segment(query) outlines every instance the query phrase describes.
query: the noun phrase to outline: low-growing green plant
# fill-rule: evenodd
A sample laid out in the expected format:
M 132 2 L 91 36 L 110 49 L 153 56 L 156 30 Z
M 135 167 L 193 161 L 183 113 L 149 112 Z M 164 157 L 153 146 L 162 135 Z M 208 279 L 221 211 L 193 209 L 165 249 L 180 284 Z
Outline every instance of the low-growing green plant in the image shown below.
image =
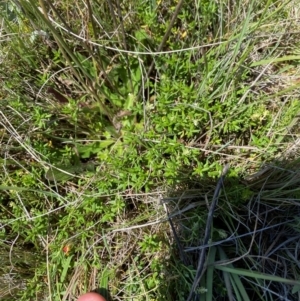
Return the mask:
M 279 159 L 281 153 L 293 152 L 288 146 L 297 130 L 299 108 L 297 79 L 298 70 L 296 49 L 299 43 L 294 33 L 287 34 L 285 25 L 288 19 L 291 30 L 297 32 L 297 21 L 292 15 L 294 1 L 238 1 L 234 4 L 201 0 L 192 4 L 181 1 L 111 1 L 78 3 L 74 6 L 63 0 L 55 3 L 34 0 L 1 2 L 2 39 L 0 53 L 1 62 L 0 111 L 1 161 L 0 212 L 1 247 L 27 251 L 31 254 L 38 254 L 36 263 L 29 262 L 28 277 L 20 270 L 19 292 L 12 297 L 5 291 L 0 297 L 28 300 L 51 298 L 55 301 L 75 298 L 84 291 L 102 286 L 120 300 L 187 300 L 196 272 L 197 253 L 190 249 L 200 245 L 215 182 L 221 174 L 225 162 L 230 162 L 232 166 L 215 214 L 210 243 L 206 269 L 196 292 L 206 299 L 272 300 L 286 290 L 284 297 L 292 299 L 297 290 L 298 269 L 291 265 L 286 271 L 293 271 L 284 283 L 284 270 L 271 277 L 275 253 L 284 265 L 287 259 L 297 261 L 287 249 L 294 246 L 293 236 L 296 224 L 291 218 L 294 208 L 283 216 L 290 222 L 281 229 L 279 214 L 285 207 L 272 207 L 273 216 L 266 214 L 271 203 L 298 197 L 295 175 L 265 173 L 272 181 L 256 177 L 242 181 L 236 179 L 257 169 L 262 163 Z M 273 252 L 253 233 L 251 241 L 243 235 L 257 231 L 272 244 L 268 225 L 279 232 L 287 230 L 291 238 L 279 240 L 283 247 Z M 170 210 L 184 250 L 174 250 L 166 209 Z M 9 278 L 15 270 L 10 270 L 11 260 L 6 257 L 0 279 Z M 178 194 L 192 186 L 195 190 L 192 196 L 178 198 Z M 172 199 L 164 208 L 159 201 L 167 195 Z M 277 292 L 272 280 L 282 282 Z M 281 180 L 272 184 L 275 176 Z M 233 232 L 237 238 L 230 241 Z

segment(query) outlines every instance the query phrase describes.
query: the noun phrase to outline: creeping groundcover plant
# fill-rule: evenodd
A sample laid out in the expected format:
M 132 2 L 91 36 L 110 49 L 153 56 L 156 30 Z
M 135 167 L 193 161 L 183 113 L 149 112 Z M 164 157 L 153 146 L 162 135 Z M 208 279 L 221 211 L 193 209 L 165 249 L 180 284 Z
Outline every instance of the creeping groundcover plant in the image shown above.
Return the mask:
M 82 294 L 96 290 L 108 300 L 160 301 L 231 300 L 299 300 L 300 289 L 298 256 L 299 234 L 299 77 L 299 18 L 300 4 L 295 0 L 182 1 L 127 0 L 79 1 L 10 0 L 0 2 L 0 145 L 0 300 L 76 300 Z

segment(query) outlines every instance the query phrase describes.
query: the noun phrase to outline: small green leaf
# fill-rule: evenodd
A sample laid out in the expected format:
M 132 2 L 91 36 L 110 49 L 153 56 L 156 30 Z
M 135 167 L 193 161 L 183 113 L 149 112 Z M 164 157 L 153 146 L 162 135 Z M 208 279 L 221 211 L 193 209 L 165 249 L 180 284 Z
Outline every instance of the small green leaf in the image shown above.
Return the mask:
M 45 178 L 50 181 L 54 181 L 59 182 L 67 181 L 71 179 L 77 175 L 78 174 L 82 173 L 84 170 L 83 166 L 80 164 L 81 165 L 76 165 L 56 166 L 58 167 L 52 166 L 54 167 L 49 168 L 45 175 Z
M 63 263 L 63 270 L 60 277 L 60 281 L 62 284 L 65 280 L 68 270 L 70 267 L 70 263 L 72 259 L 72 256 L 68 256 L 70 257 L 67 257 L 65 261 Z
M 292 290 L 292 294 L 296 293 L 300 291 L 300 285 L 295 285 Z

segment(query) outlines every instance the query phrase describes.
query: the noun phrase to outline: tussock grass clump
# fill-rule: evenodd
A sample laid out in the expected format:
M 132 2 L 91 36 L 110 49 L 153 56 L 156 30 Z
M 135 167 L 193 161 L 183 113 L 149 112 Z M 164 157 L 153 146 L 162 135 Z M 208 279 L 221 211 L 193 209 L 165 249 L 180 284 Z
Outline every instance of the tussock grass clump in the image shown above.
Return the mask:
M 281 162 L 281 165 L 270 167 L 268 173 L 252 175 L 254 179 L 244 184 L 239 180 L 228 178 L 222 182 L 223 190 L 218 199 L 218 206 L 213 210 L 213 204 L 216 194 L 211 191 L 203 189 L 198 191 L 198 197 L 186 191 L 185 204 L 180 210 L 174 209 L 171 213 L 177 216 L 174 220 L 177 230 L 173 229 L 175 237 L 175 248 L 172 264 L 177 266 L 178 276 L 172 288 L 182 300 L 189 295 L 188 300 L 206 299 L 231 300 L 237 298 L 243 300 L 298 300 L 299 276 L 298 256 L 299 232 L 299 196 L 299 177 L 294 177 L 298 172 L 298 167 L 296 163 Z M 235 197 L 240 197 L 240 202 L 236 205 L 231 200 L 234 191 Z M 203 220 L 203 211 L 208 211 L 212 219 Z M 173 198 L 173 203 L 182 205 L 182 198 Z M 202 251 L 205 255 L 204 265 L 199 266 Z M 205 235 L 208 228 L 210 232 L 209 242 L 205 241 Z M 237 182 L 233 191 L 233 181 Z

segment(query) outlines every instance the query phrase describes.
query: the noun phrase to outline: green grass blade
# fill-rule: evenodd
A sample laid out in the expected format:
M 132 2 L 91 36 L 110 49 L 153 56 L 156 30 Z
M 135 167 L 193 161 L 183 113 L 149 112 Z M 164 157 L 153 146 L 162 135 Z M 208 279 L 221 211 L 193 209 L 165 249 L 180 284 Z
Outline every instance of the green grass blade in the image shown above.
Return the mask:
M 296 61 L 300 60 L 300 56 L 298 55 L 287 55 L 289 56 L 285 56 L 276 58 L 271 58 L 255 62 L 251 64 L 251 67 L 261 66 L 270 64 L 271 63 L 275 63 L 291 61 Z
M 253 278 L 266 280 L 279 282 L 292 285 L 300 285 L 300 281 L 290 279 L 286 279 L 281 277 L 266 274 L 254 271 L 246 270 L 245 269 L 228 267 L 229 266 L 216 265 L 215 268 L 224 271 L 234 274 L 242 276 L 249 277 Z
M 243 301 L 250 301 L 250 299 L 238 275 L 231 273 L 230 274 L 230 281 L 234 289 L 235 293 L 237 299 Z M 222 248 L 219 247 L 218 250 L 220 254 L 220 259 L 223 260 L 228 260 L 228 258 Z M 233 265 L 232 264 L 228 264 L 229 267 L 233 269 L 234 269 Z
M 240 279 L 238 275 L 234 274 L 231 274 L 232 283 L 236 286 L 241 296 L 241 300 L 244 301 L 250 301 L 250 299 Z
M 224 271 L 223 270 L 223 274 L 226 290 L 227 288 L 227 295 L 229 300 L 232 301 L 234 300 L 234 297 L 232 291 L 232 287 L 233 287 L 236 293 L 236 295 L 235 293 L 237 299 L 240 300 L 240 297 L 238 292 L 235 286 L 234 287 L 234 283 L 231 283 L 230 275 L 228 272 Z M 220 256 L 221 261 L 228 260 L 228 258 L 225 253 L 221 247 L 218 248 L 218 249 Z
M 100 286 L 102 288 L 103 288 L 107 289 L 108 287 L 108 281 L 110 273 L 110 272 L 107 267 L 105 267 L 101 275 Z
M 61 197 L 59 194 L 48 192 L 50 191 L 44 191 L 33 189 L 23 187 L 11 186 L 0 185 L 0 190 L 7 191 L 22 192 L 27 191 L 41 194 L 45 196 L 45 195 L 58 198 L 62 198 Z
M 207 261 L 208 262 L 208 266 L 206 276 L 206 286 L 207 290 L 206 295 L 206 301 L 212 301 L 213 299 L 213 281 L 214 267 L 213 263 L 215 262 L 215 257 L 217 248 L 215 247 L 211 247 L 213 248 L 210 248 Z

